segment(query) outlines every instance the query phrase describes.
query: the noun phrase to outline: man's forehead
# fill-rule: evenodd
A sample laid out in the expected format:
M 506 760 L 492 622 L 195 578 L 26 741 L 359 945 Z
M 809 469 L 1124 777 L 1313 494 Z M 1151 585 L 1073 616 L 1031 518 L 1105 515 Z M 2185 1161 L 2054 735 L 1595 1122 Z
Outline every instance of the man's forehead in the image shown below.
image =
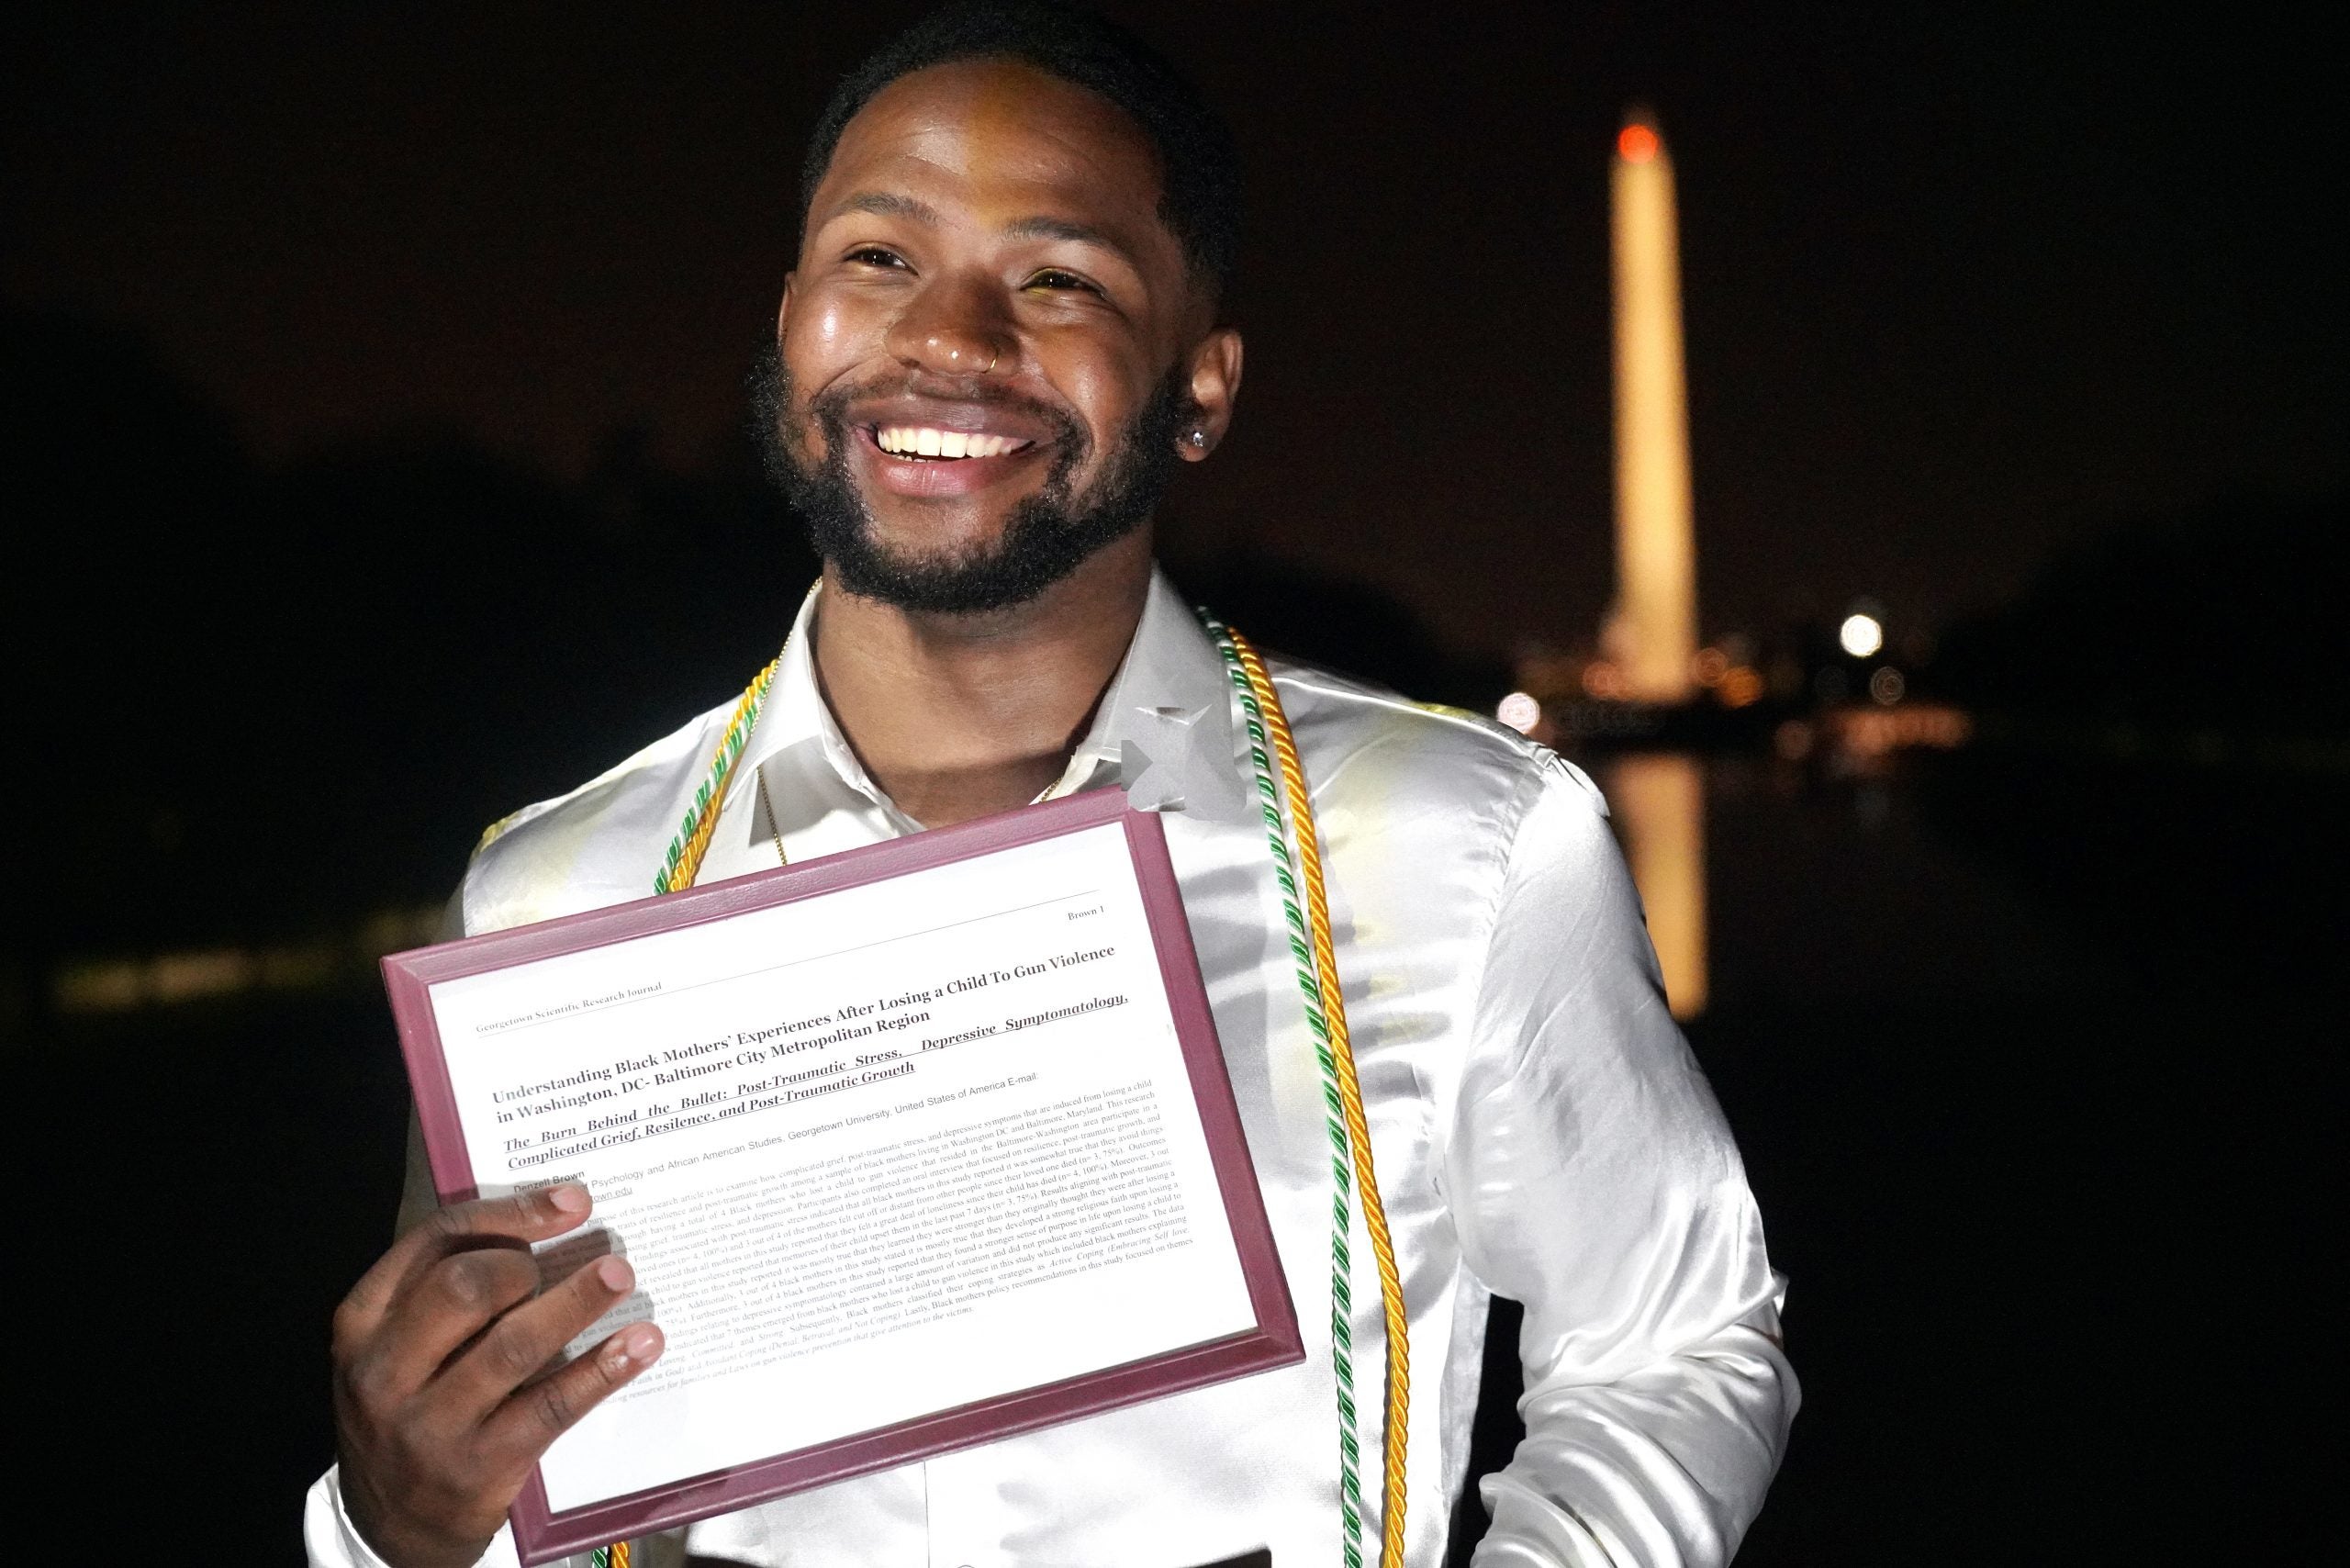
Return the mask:
M 991 220 L 1058 217 L 1118 231 L 1132 243 L 1174 242 L 1157 218 L 1161 183 L 1155 150 L 1142 129 L 1120 107 L 1086 89 L 1016 62 L 979 61 L 933 67 L 901 77 L 875 95 L 845 126 L 809 217 L 820 225 L 850 206 L 875 211 L 877 198 L 900 197 L 934 211 L 940 198 L 983 203 Z M 1157 233 L 1125 232 L 1139 226 Z

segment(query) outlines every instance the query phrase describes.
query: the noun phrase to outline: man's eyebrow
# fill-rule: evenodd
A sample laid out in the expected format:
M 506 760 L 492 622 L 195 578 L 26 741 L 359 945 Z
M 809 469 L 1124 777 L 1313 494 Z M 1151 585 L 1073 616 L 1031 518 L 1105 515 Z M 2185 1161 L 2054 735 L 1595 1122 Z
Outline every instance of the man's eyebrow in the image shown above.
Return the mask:
M 1013 220 L 1002 226 L 1002 231 L 1006 237 L 1019 239 L 1050 239 L 1093 245 L 1125 255 L 1127 248 L 1104 230 L 1076 221 L 1046 216 L 1033 216 Z
M 1072 219 L 1036 214 L 1002 224 L 1000 231 L 1007 238 L 1056 240 L 1095 246 L 1123 256 L 1130 254 L 1129 249 L 1107 230 Z M 934 227 L 941 221 L 937 210 L 916 197 L 888 191 L 865 191 L 853 194 L 835 206 L 825 220 L 854 212 L 902 218 Z
M 858 212 L 886 217 L 899 217 L 928 225 L 935 225 L 938 221 L 937 212 L 926 204 L 911 196 L 890 192 L 867 191 L 855 194 L 836 206 L 830 216 L 834 217 L 852 212 Z

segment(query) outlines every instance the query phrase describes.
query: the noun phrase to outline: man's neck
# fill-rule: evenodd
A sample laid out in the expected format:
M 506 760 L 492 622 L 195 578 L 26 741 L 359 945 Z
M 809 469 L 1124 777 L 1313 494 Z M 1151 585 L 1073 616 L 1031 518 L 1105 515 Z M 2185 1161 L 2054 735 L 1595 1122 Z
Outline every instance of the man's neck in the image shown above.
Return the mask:
M 1151 567 L 1149 531 L 1146 527 L 1109 545 L 1035 600 L 1010 610 L 968 616 L 909 611 L 842 590 L 829 567 L 815 619 L 813 656 L 822 695 L 867 772 L 905 813 L 927 826 L 946 825 L 1026 804 L 1058 779 L 1129 645 L 1147 596 Z

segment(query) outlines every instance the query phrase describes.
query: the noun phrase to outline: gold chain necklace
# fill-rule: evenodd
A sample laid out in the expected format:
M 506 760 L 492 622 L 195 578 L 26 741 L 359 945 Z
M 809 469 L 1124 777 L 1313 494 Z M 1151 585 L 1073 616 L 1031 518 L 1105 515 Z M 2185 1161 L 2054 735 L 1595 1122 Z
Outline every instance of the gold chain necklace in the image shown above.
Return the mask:
M 788 866 L 789 862 L 779 831 L 779 822 L 768 793 L 762 765 L 755 766 L 753 770 L 755 782 L 761 806 L 766 814 L 773 844 L 780 865 Z

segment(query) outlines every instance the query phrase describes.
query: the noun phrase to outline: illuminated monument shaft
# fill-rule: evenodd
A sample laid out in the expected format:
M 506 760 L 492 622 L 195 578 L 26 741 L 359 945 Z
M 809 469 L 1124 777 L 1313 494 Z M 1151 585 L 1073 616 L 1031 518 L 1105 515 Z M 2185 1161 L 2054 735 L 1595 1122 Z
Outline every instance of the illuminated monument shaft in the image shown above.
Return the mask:
M 1695 555 L 1675 200 L 1671 160 L 1652 123 L 1636 114 L 1620 133 L 1611 179 L 1615 367 L 1618 594 L 1612 652 L 1621 667 L 1629 698 L 1671 704 L 1687 700 L 1694 691 L 1693 662 L 1696 651 Z

